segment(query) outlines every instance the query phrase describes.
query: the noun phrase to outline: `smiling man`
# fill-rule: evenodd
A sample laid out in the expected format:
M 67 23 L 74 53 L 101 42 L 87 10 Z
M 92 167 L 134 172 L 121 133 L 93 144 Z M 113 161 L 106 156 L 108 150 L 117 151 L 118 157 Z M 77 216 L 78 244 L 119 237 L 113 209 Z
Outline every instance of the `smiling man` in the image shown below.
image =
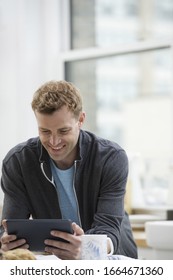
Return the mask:
M 65 232 L 56 231 L 50 232 L 54 236 L 62 238 L 69 242 L 64 242 L 52 240 L 45 240 L 45 251 L 53 254 L 62 259 L 80 259 L 81 235 L 86 234 L 106 234 L 108 238 L 107 249 L 108 254 L 112 248 L 114 253 L 134 258 L 137 258 L 136 246 L 134 242 L 128 217 L 124 210 L 124 198 L 128 173 L 128 160 L 125 152 L 118 144 L 99 137 L 82 129 L 82 125 L 85 120 L 85 113 L 82 107 L 82 100 L 78 89 L 71 83 L 64 81 L 51 81 L 44 84 L 35 92 L 32 103 L 32 108 L 34 112 L 38 126 L 39 137 L 33 138 L 12 148 L 3 161 L 1 185 L 4 195 L 4 201 L 2 219 L 1 249 L 5 251 L 19 247 L 30 248 L 24 239 L 16 240 L 16 235 L 8 235 L 6 231 L 2 232 L 6 227 L 5 219 L 12 218 L 53 219 L 71 219 L 74 234 L 69 234 Z
M 38 125 L 39 131 L 39 136 L 42 144 L 47 151 L 50 156 L 57 166 L 62 169 L 67 169 L 72 166 L 75 159 L 77 155 L 77 144 L 79 136 L 79 130 L 85 118 L 85 113 L 81 112 L 78 118 L 75 118 L 73 114 L 67 106 L 63 105 L 60 109 L 54 112 L 50 115 L 41 113 L 36 110 L 35 113 Z

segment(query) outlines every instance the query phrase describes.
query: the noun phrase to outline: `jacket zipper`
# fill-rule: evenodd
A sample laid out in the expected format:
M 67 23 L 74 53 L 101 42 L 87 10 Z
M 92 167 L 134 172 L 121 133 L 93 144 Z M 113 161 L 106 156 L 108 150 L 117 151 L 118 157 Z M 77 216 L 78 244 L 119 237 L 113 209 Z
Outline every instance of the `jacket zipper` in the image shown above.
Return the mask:
M 74 180 L 75 182 L 76 171 L 76 167 L 77 161 L 75 161 L 74 164 L 74 168 L 73 183 L 73 189 L 75 197 L 77 208 L 77 212 L 79 223 L 80 223 L 79 226 L 82 227 L 81 219 L 79 210 L 79 206 L 77 197 L 75 187 Z

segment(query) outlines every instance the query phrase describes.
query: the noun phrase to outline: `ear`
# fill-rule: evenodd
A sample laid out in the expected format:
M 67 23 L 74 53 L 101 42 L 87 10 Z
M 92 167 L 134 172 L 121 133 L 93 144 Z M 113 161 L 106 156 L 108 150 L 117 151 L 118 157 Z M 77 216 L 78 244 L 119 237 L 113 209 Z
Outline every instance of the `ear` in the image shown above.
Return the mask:
M 86 115 L 85 112 L 81 112 L 79 118 L 79 126 L 80 128 L 83 124 L 85 120 Z

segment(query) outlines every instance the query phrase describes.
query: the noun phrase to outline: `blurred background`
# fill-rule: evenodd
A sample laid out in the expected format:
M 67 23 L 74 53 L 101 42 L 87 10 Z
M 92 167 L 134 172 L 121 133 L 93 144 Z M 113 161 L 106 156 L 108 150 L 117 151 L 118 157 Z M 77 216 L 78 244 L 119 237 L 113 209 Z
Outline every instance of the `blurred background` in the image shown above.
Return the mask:
M 7 151 L 14 145 L 27 139 L 38 135 L 35 119 L 30 105 L 34 91 L 44 82 L 54 79 L 65 79 L 74 83 L 81 91 L 87 116 L 84 128 L 120 144 L 128 153 L 130 168 L 126 199 L 126 208 L 130 214 L 145 213 L 156 211 L 164 218 L 172 217 L 173 201 L 173 0 L 43 0 L 0 0 L 0 129 L 1 133 L 0 142 L 0 166 Z M 2 204 L 3 196 L 1 191 L 0 196 L 0 204 Z

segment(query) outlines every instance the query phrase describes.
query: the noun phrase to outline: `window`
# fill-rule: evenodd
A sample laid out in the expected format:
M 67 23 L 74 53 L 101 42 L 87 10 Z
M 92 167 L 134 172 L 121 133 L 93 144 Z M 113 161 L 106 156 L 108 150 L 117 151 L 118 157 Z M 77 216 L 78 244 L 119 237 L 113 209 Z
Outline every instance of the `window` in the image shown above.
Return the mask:
M 117 44 L 122 44 L 133 43 L 150 39 L 159 39 L 162 41 L 172 37 L 173 13 L 173 4 L 172 0 L 117 0 L 80 0 L 82 1 L 75 0 L 71 0 L 71 45 L 72 49 L 95 47 L 108 47 L 117 46 Z
M 135 0 L 128 1 L 124 0 L 107 0 L 83 1 L 71 0 L 71 49 L 63 55 L 64 73 L 66 79 L 75 83 L 80 89 L 83 96 L 84 104 L 87 117 L 85 128 L 90 130 L 99 135 L 117 142 L 127 151 L 130 161 L 130 165 L 134 166 L 134 160 L 138 154 L 138 162 L 141 167 L 137 169 L 135 176 L 139 178 L 143 194 L 149 198 L 142 202 L 146 205 L 166 205 L 168 200 L 170 180 L 170 168 L 172 160 L 173 140 L 173 117 L 172 112 L 173 74 L 173 52 L 171 38 L 173 27 L 173 2 L 169 0 L 165 1 Z M 157 182 L 149 193 L 149 179 L 146 183 L 147 174 L 150 174 L 150 182 Z M 162 188 L 164 195 L 159 195 Z M 165 174 L 165 165 L 168 170 Z M 152 165 L 157 162 L 154 169 Z M 165 181 L 163 179 L 167 173 Z

